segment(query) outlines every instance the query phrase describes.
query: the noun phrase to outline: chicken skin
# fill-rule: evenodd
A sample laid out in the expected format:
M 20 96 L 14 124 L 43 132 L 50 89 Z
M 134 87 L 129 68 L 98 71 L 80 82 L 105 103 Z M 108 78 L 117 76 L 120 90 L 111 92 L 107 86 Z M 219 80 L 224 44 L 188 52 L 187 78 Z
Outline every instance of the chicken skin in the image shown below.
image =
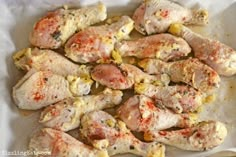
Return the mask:
M 213 69 L 199 61 L 199 60 L 195 58 L 191 58 L 189 59 L 172 62 L 164 62 L 160 60 L 154 59 L 145 59 L 140 62 L 139 61 L 139 66 L 143 68 L 147 73 L 152 74 L 167 73 L 170 77 L 171 81 L 176 82 L 182 82 L 187 84 L 203 92 L 210 92 L 208 93 L 215 91 L 215 89 L 219 88 L 220 78 L 216 71 L 213 70 Z
M 15 103 L 19 108 L 29 110 L 34 110 L 39 109 L 69 97 L 74 96 L 85 95 L 89 93 L 92 85 L 93 81 L 88 78 L 72 77 L 73 76 L 66 78 L 64 77 L 53 73 L 49 71 L 38 71 L 38 72 L 33 69 L 32 68 L 13 88 L 13 98 L 15 102 Z
M 72 36 L 68 41 L 65 46 L 65 48 L 66 56 L 76 62 L 82 63 L 86 63 L 93 62 L 100 60 L 105 60 L 111 57 L 111 53 L 114 48 L 114 44 L 119 41 L 127 37 L 132 30 L 133 28 L 133 23 L 132 19 L 127 16 L 122 16 L 118 21 L 109 25 L 98 26 L 90 27 Z
M 172 110 L 176 113 L 180 113 L 185 112 L 185 113 L 192 112 L 196 111 L 202 104 L 203 96 L 204 95 L 200 92 L 191 87 L 182 85 L 168 86 L 162 87 L 164 86 L 157 86 L 145 83 L 138 83 L 140 84 L 135 84 L 135 88 L 134 89 L 136 93 L 145 95 L 154 99 L 157 103 L 162 105 Z
M 93 68 L 91 72 L 91 76 L 93 79 L 101 84 L 106 86 L 110 88 L 117 89 L 127 89 L 132 87 L 134 83 L 134 81 L 132 78 L 128 77 L 127 78 L 127 73 L 123 72 L 119 67 L 113 64 L 99 64 Z
M 31 137 L 29 145 L 29 150 L 32 152 L 36 152 L 40 153 L 45 152 L 45 154 L 39 154 L 40 157 L 86 157 L 84 156 L 93 157 L 109 157 L 107 151 L 105 150 L 100 150 L 84 144 L 71 136 L 68 134 L 61 131 L 56 130 L 49 128 L 45 128 L 41 130 L 42 131 L 36 133 Z M 37 155 L 33 154 L 35 155 L 33 156 L 39 156 Z
M 88 7 L 84 7 L 80 9 L 73 9 L 70 10 L 66 9 L 60 9 L 53 11 L 49 12 L 35 24 L 32 32 L 30 35 L 29 39 L 31 44 L 38 47 L 42 48 L 57 49 L 67 41 L 69 37 L 73 35 L 76 31 L 82 30 L 87 27 L 91 25 L 102 21 L 106 19 L 107 15 L 106 10 L 106 6 L 101 3 L 99 4 L 94 6 Z
M 134 84 L 134 83 L 145 82 L 152 83 L 160 85 L 167 85 L 169 82 L 169 78 L 167 75 L 163 75 L 153 76 L 143 72 L 142 70 L 133 65 L 124 63 L 120 65 L 110 64 L 100 64 L 96 66 L 92 69 L 91 76 L 93 79 L 101 84 L 113 89 L 127 89 L 131 88 Z
M 122 100 L 123 93 L 120 91 L 116 90 L 112 90 L 107 88 L 102 92 L 96 95 L 90 95 L 72 98 L 68 98 L 58 102 L 57 103 L 47 107 L 42 111 L 39 122 L 43 124 L 44 126 L 64 131 L 68 131 L 78 127 L 79 126 L 82 115 L 91 111 L 114 107 L 115 106 L 119 104 Z
M 188 55 L 191 51 L 191 49 L 187 43 L 186 41 L 181 38 L 176 38 L 175 36 L 168 34 L 156 34 L 158 35 L 154 35 L 138 39 L 139 40 L 130 40 L 118 42 L 115 46 L 116 51 L 118 51 L 122 57 L 132 56 L 143 59 L 144 58 L 156 58 L 165 61 L 171 60 L 175 60 Z
M 231 76 L 235 74 L 236 74 L 236 51 L 234 50 L 230 47 L 216 40 L 211 39 L 201 36 L 201 35 L 194 32 L 188 28 L 179 24 L 174 24 L 170 26 L 169 32 L 173 34 L 181 37 L 185 39 L 193 49 L 195 57 L 199 59 L 207 64 L 215 70 L 219 74 L 225 76 Z
M 197 117 L 193 114 L 176 114 L 169 110 L 165 108 L 162 108 L 156 107 L 153 100 L 143 95 L 136 95 L 134 96 L 129 98 L 117 111 L 117 113 L 119 117 L 122 121 L 124 121 L 128 128 L 132 130 L 133 131 L 141 132 L 145 132 L 150 130 L 155 131 L 167 129 L 173 127 L 179 127 L 183 128 L 191 126 L 195 123 Z
M 84 76 L 89 77 L 90 70 L 91 68 L 90 66 L 80 65 L 75 64 L 67 59 L 61 55 L 51 50 L 42 50 L 37 48 L 31 49 L 32 48 L 27 48 L 18 52 L 13 55 L 14 62 L 17 68 L 27 71 L 28 71 L 33 68 L 38 71 L 50 71 L 54 73 L 65 77 L 69 75 L 78 76 Z
M 150 132 L 146 132 L 144 135 L 144 139 L 147 141 L 156 141 L 185 150 L 196 151 L 203 151 L 211 149 L 222 144 L 227 135 L 227 130 L 224 124 L 220 122 L 216 121 L 210 121 L 206 122 L 201 122 L 197 125 L 189 128 L 178 130 L 168 131 Z
M 185 8 L 173 2 L 166 0 L 144 0 L 142 4 L 138 7 L 134 13 L 133 18 L 135 22 L 135 29 L 141 33 L 144 34 L 148 34 L 148 35 L 156 33 L 162 33 L 167 31 L 170 25 L 170 24 L 175 23 L 190 24 L 203 25 L 207 23 L 208 21 L 208 12 L 205 10 L 191 10 L 187 8 Z
M 123 122 L 119 120 L 114 119 L 112 116 L 107 113 L 103 111 L 93 111 L 83 116 L 81 122 L 81 129 L 80 131 L 83 136 L 91 143 L 92 143 L 94 147 L 101 148 L 106 148 L 110 157 L 111 156 L 118 154 L 129 153 L 137 154 L 135 155 L 146 157 L 164 157 L 165 148 L 164 145 L 159 144 L 154 142 L 150 143 L 146 143 L 139 140 L 128 130 Z

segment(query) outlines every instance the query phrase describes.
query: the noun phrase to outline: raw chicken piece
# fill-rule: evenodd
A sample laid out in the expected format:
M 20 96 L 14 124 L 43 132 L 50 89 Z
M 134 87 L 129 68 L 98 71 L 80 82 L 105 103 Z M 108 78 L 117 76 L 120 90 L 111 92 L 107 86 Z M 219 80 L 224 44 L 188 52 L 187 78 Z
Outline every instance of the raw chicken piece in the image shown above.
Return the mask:
M 56 102 L 65 98 L 71 96 L 71 92 L 69 90 L 69 84 L 67 80 L 63 77 L 59 75 L 55 75 L 49 71 L 43 71 L 35 72 L 32 70 L 30 70 L 13 88 L 13 98 L 15 102 L 15 103 L 19 108 L 24 109 L 35 110 Z
M 57 103 L 46 108 L 45 109 L 41 114 L 39 122 L 48 127 L 64 131 L 68 131 L 78 127 L 80 123 L 80 119 L 82 116 L 84 114 L 91 111 L 114 107 L 115 106 L 119 104 L 122 100 L 123 93 L 120 91 L 116 90 L 112 90 L 107 88 L 102 92 L 96 95 L 89 95 L 81 97 L 72 98 L 68 98 L 58 102 Z
M 133 20 L 135 21 L 135 29 L 141 33 L 144 34 L 148 34 L 148 35 L 156 33 L 162 33 L 167 31 L 171 23 L 177 23 L 190 24 L 203 25 L 207 23 L 208 23 L 208 14 L 207 10 L 191 10 L 187 8 L 185 8 L 173 2 L 166 0 L 144 0 L 142 4 L 136 10 L 133 16 Z
M 119 41 L 127 37 L 132 30 L 133 28 L 133 23 L 132 19 L 127 16 L 122 16 L 118 21 L 110 25 L 107 25 L 90 27 L 72 36 L 68 41 L 65 46 L 65 48 L 66 56 L 73 60 L 73 61 L 83 63 L 94 62 L 101 59 L 104 60 L 110 58 L 111 52 L 114 48 L 114 44 L 118 41 Z
M 164 61 L 173 60 L 186 56 L 191 52 L 191 48 L 189 46 L 186 41 L 181 38 L 178 38 L 172 35 L 168 34 L 156 34 L 158 35 L 154 35 L 138 39 L 139 40 L 134 40 L 122 41 L 120 42 L 115 45 L 115 49 L 124 57 L 130 56 L 134 56 L 138 58 L 157 58 Z
M 103 111 L 93 111 L 83 116 L 81 120 L 81 133 L 89 142 L 93 144 L 94 147 L 99 148 L 106 148 L 108 152 L 109 156 L 116 155 L 114 154 L 132 153 L 140 156 L 147 157 L 164 157 L 165 155 L 165 149 L 164 145 L 154 142 L 150 143 L 146 143 L 139 140 L 128 130 L 123 122 L 119 120 L 114 119 L 112 116 L 107 113 Z
M 13 87 L 13 98 L 17 106 L 22 109 L 33 110 L 39 109 L 64 99 L 73 95 L 75 96 L 88 94 L 92 85 L 93 81 L 88 78 L 73 77 L 71 76 L 66 79 L 66 78 L 48 71 L 40 71 L 36 72 L 33 68 Z
M 106 10 L 106 6 L 101 3 L 99 4 L 94 6 L 81 8 L 82 9 L 73 9 L 69 10 L 67 9 L 60 9 L 53 11 L 49 12 L 35 24 L 32 32 L 30 35 L 29 39 L 31 44 L 35 46 L 37 46 L 41 48 L 47 48 L 54 49 L 58 48 L 66 42 L 68 38 L 74 34 L 75 32 L 85 28 L 91 25 L 102 21 L 106 19 L 107 15 Z
M 68 134 L 61 131 L 59 131 L 49 128 L 44 128 L 39 132 L 35 133 L 31 138 L 30 140 L 29 147 L 30 152 L 46 153 L 44 154 L 39 154 L 40 157 L 86 157 L 84 156 L 93 157 L 109 157 L 107 151 L 105 150 L 99 150 L 90 146 L 86 145 L 79 141 L 74 138 Z M 39 156 L 37 155 L 33 154 L 35 155 L 33 156 Z
M 139 61 L 139 66 L 141 66 L 147 73 L 152 74 L 167 73 L 170 77 L 171 81 L 176 82 L 183 82 L 201 91 L 206 92 L 211 92 L 218 88 L 219 88 L 220 78 L 218 74 L 213 69 L 199 61 L 199 60 L 195 58 L 191 58 L 189 59 L 173 62 L 168 62 L 170 63 L 165 62 L 155 59 L 145 59 L 140 62 Z
M 223 143 L 223 142 L 227 135 L 227 130 L 224 124 L 220 122 L 216 121 L 210 121 L 206 122 L 202 122 L 195 126 L 189 128 L 178 130 L 168 131 L 150 132 L 146 132 L 144 135 L 144 139 L 148 141 L 156 141 L 176 147 L 184 150 L 197 151 L 202 151 L 211 149 Z
M 96 81 L 103 85 L 104 85 L 110 88 L 117 89 L 127 89 L 132 87 L 134 83 L 134 80 L 131 78 L 126 75 L 128 75 L 126 72 L 119 68 L 119 66 L 112 64 L 100 64 L 96 66 L 95 66 L 91 73 L 91 77 Z
M 201 34 L 194 33 L 193 31 L 186 27 L 179 24 L 174 24 L 170 26 L 169 32 L 178 36 L 180 36 L 186 40 L 192 48 L 194 52 L 195 57 L 196 57 L 204 62 L 210 66 L 221 75 L 227 76 L 231 76 L 235 74 L 236 74 L 236 51 L 234 50 L 230 47 L 216 40 L 209 39 L 200 35 Z
M 142 71 L 142 70 L 135 66 L 130 64 L 126 64 L 124 63 L 119 66 L 122 70 L 126 72 L 128 77 L 131 77 L 134 81 L 136 83 L 144 82 L 145 83 L 151 83 L 162 86 L 167 86 L 169 84 L 170 80 L 169 76 L 165 74 L 161 75 L 163 74 L 157 75 L 150 75 Z
M 188 86 L 178 85 L 161 87 L 163 86 L 157 86 L 145 83 L 138 83 L 140 84 L 135 84 L 135 89 L 134 89 L 136 93 L 145 95 L 154 99 L 157 103 L 165 106 L 171 109 L 176 113 L 189 112 L 193 112 L 195 111 L 202 105 L 203 95 L 201 92 L 197 91 L 193 88 Z
M 90 66 L 80 65 L 75 64 L 67 59 L 61 55 L 51 50 L 41 50 L 37 48 L 31 49 L 32 48 L 27 48 L 18 52 L 13 55 L 14 62 L 17 67 L 24 70 L 28 71 L 32 68 L 36 69 L 38 71 L 47 71 L 47 70 L 59 75 L 64 76 L 64 77 L 69 75 L 80 76 L 85 76 L 89 77 L 90 70 L 91 68 Z
M 119 65 L 111 64 L 100 64 L 96 66 L 95 66 L 91 73 L 91 77 L 96 81 L 103 85 L 104 85 L 110 88 L 117 89 L 126 89 L 130 88 L 135 84 L 133 83 L 145 82 L 157 84 L 162 85 L 167 85 L 169 82 L 169 77 L 166 75 L 161 75 L 155 76 L 149 75 L 145 73 L 141 70 L 133 65 L 129 64 L 123 64 Z
M 191 126 L 195 123 L 197 117 L 193 114 L 176 114 L 169 110 L 163 107 L 163 108 L 156 107 L 153 100 L 143 95 L 136 95 L 134 96 L 129 98 L 117 111 L 118 116 L 126 123 L 127 127 L 133 131 L 144 132 L 151 130 L 154 131 L 162 130 L 167 129 L 173 127 L 179 127 L 183 128 Z

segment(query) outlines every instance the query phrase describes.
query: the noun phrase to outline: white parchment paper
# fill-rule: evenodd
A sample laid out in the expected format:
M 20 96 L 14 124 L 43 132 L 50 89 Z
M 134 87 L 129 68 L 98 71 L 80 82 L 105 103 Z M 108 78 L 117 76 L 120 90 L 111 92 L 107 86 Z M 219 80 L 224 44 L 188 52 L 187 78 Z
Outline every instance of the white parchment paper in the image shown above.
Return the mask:
M 45 11 L 54 9 L 65 4 L 72 6 L 80 6 L 94 4 L 99 0 L 73 0 L 75 1 L 69 0 L 34 0 L 0 0 L 0 76 L 0 127 L 1 131 L 0 150 L 0 156 L 9 156 L 6 154 L 15 151 L 26 151 L 29 138 L 32 132 L 42 127 L 36 122 L 40 113 L 36 112 L 27 116 L 22 115 L 14 104 L 11 98 L 11 93 L 12 87 L 22 75 L 15 67 L 11 57 L 14 52 L 28 46 L 29 45 L 28 38 L 29 33 L 32 29 L 34 22 L 45 13 Z M 210 151 L 197 153 L 193 152 L 182 151 L 175 148 L 167 147 L 167 157 L 185 157 L 189 156 L 193 157 L 216 156 L 224 156 L 227 151 L 236 151 L 236 76 L 228 78 L 222 78 L 222 82 L 215 101 L 211 104 L 206 105 L 201 115 L 201 119 L 206 120 L 219 120 L 223 122 L 227 125 L 228 135 L 224 143 L 220 146 Z M 204 27 L 193 27 L 194 30 L 202 34 L 219 40 L 236 49 L 236 0 L 174 0 L 186 6 L 193 8 L 205 8 L 209 10 L 210 18 L 209 26 Z M 102 0 L 108 7 L 109 13 L 116 14 L 125 14 L 134 10 L 139 4 L 141 0 Z M 214 154 L 214 153 L 219 152 L 221 153 Z M 236 154 L 230 156 L 236 156 Z

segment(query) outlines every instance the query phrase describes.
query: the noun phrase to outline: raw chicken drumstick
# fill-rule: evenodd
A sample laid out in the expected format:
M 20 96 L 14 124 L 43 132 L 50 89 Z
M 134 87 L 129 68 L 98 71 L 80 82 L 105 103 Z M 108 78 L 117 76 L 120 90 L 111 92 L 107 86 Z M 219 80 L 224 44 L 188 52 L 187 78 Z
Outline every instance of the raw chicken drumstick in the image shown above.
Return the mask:
M 170 86 L 164 86 L 166 87 L 160 86 L 156 86 L 151 84 L 143 83 L 138 83 L 140 84 L 135 84 L 135 85 L 134 89 L 136 93 L 145 95 L 154 99 L 157 103 L 162 105 L 172 110 L 176 113 L 189 112 L 193 112 L 195 111 L 202 105 L 203 95 L 202 93 L 189 86 L 180 85 Z
M 219 88 L 220 78 L 218 74 L 213 69 L 199 61 L 199 60 L 195 58 L 191 58 L 189 59 L 167 63 L 160 60 L 154 59 L 145 59 L 140 62 L 139 61 L 139 66 L 141 66 L 144 70 L 145 71 L 150 74 L 156 74 L 165 73 L 169 75 L 172 82 L 182 82 L 187 84 L 201 91 L 206 92 L 211 92 L 218 88 Z
M 161 131 L 157 132 L 153 131 L 147 132 L 144 135 L 144 139 L 147 141 L 156 141 L 185 150 L 196 151 L 202 151 L 211 149 L 222 144 L 227 135 L 227 130 L 224 124 L 220 122 L 216 121 L 210 121 L 206 122 L 201 122 L 197 125 L 189 128 L 179 130 L 167 131 Z
M 133 131 L 144 132 L 151 130 L 155 130 L 155 131 L 167 129 L 173 127 L 179 127 L 183 128 L 191 126 L 195 123 L 197 117 L 193 114 L 177 114 L 165 108 L 160 108 L 155 106 L 153 100 L 143 95 L 136 95 L 134 96 L 129 98 L 117 111 L 117 113 L 120 119 L 126 123 L 127 127 Z
M 209 39 L 200 35 L 201 34 L 194 33 L 193 31 L 186 27 L 179 24 L 174 24 L 170 26 L 169 32 L 173 34 L 181 37 L 185 39 L 189 44 L 192 47 L 195 57 L 201 60 L 207 64 L 220 74 L 220 75 L 229 76 L 236 74 L 236 51 L 234 50 L 230 47 L 216 40 Z
M 114 45 L 116 42 L 121 40 L 127 37 L 132 30 L 133 28 L 133 23 L 132 19 L 127 16 L 122 16 L 118 21 L 109 25 L 98 26 L 90 27 L 72 36 L 68 41 L 65 46 L 65 48 L 66 56 L 76 62 L 84 63 L 93 62 L 94 62 L 101 59 L 104 60 L 110 58 L 112 50 L 114 49 Z
M 31 44 L 38 47 L 43 48 L 56 49 L 58 48 L 66 42 L 70 36 L 72 36 L 75 32 L 83 29 L 91 25 L 102 21 L 106 19 L 107 15 L 106 10 L 106 6 L 101 3 L 99 4 L 94 6 L 81 8 L 82 9 L 70 9 L 72 10 L 64 9 L 58 9 L 54 11 L 49 12 L 35 24 L 32 32 L 30 35 L 29 39 Z
M 57 103 L 47 107 L 42 111 L 39 122 L 43 124 L 45 126 L 59 130 L 66 131 L 68 131 L 78 127 L 79 126 L 82 115 L 86 113 L 94 110 L 98 110 L 113 107 L 119 104 L 122 100 L 123 93 L 120 91 L 116 90 L 112 90 L 107 88 L 102 92 L 96 95 L 90 95 L 72 98 L 68 98 L 58 102 Z
M 101 84 L 114 89 L 126 89 L 130 88 L 135 84 L 133 83 L 145 82 L 157 84 L 162 85 L 167 85 L 169 82 L 169 78 L 167 75 L 163 75 L 153 76 L 143 72 L 142 70 L 133 65 L 129 64 L 123 64 L 119 65 L 111 64 L 99 64 L 92 69 L 91 76 L 93 79 Z
M 147 157 L 164 157 L 165 155 L 165 149 L 164 145 L 157 143 L 154 142 L 150 143 L 146 143 L 139 140 L 128 130 L 123 122 L 119 120 L 114 119 L 111 115 L 103 111 L 93 111 L 83 116 L 81 120 L 81 129 L 80 131 L 83 136 L 95 147 L 100 148 L 106 148 L 108 152 L 109 156 L 126 153 L 132 153 L 140 156 Z
M 68 97 L 75 96 L 85 95 L 89 93 L 93 82 L 90 78 L 86 78 L 69 76 L 66 78 L 62 76 L 53 73 L 49 71 L 40 71 L 36 72 L 33 68 L 13 87 L 13 98 L 17 106 L 22 109 L 33 110 L 39 109 L 46 106 L 50 105 L 64 99 Z
M 172 35 L 168 34 L 156 34 L 158 35 L 154 35 L 138 39 L 139 40 L 130 40 L 118 42 L 115 46 L 116 51 L 118 51 L 122 57 L 133 56 L 137 57 L 138 58 L 156 58 L 164 61 L 173 60 L 186 56 L 191 52 L 191 48 L 189 46 L 186 41 L 181 38 L 178 38 Z
M 18 52 L 13 55 L 14 62 L 16 66 L 17 67 L 24 70 L 28 71 L 32 68 L 36 69 L 38 71 L 50 71 L 54 73 L 65 77 L 66 76 L 70 75 L 77 76 L 84 76 L 89 77 L 89 75 L 91 67 L 89 66 L 82 65 L 78 65 L 70 61 L 61 55 L 51 50 L 41 50 L 37 48 L 31 49 L 32 48 L 27 48 Z
M 133 16 L 133 20 L 135 21 L 135 29 L 141 33 L 144 34 L 148 34 L 148 35 L 156 33 L 162 33 L 167 31 L 170 25 L 170 24 L 175 23 L 190 24 L 203 25 L 207 23 L 208 21 L 208 12 L 205 10 L 191 10 L 187 8 L 185 8 L 173 2 L 166 0 L 144 0 L 142 4 L 137 8 Z
M 46 153 L 44 154 L 39 154 L 40 157 L 86 157 L 84 156 L 93 157 L 109 157 L 107 151 L 105 150 L 100 150 L 84 144 L 71 136 L 68 134 L 61 131 L 56 130 L 49 128 L 45 128 L 38 132 L 36 133 L 31 137 L 29 145 L 29 149 L 31 152 Z M 37 156 L 39 155 L 35 155 L 33 156 Z

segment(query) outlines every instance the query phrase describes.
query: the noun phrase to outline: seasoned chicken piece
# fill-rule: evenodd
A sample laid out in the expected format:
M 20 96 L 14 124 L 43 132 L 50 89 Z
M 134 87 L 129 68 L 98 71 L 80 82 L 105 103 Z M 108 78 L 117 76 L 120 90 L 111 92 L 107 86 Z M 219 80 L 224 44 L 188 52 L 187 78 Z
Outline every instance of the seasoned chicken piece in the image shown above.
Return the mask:
M 115 48 L 123 57 L 132 56 L 139 58 L 155 58 L 166 61 L 170 60 L 174 60 L 188 55 L 191 51 L 191 49 L 187 43 L 186 41 L 181 38 L 178 38 L 169 34 L 156 34 L 158 35 L 154 35 L 138 39 L 139 40 L 132 40 L 122 41 L 116 44 Z
M 100 64 L 96 66 L 92 69 L 91 76 L 93 79 L 101 84 L 106 86 L 110 88 L 117 89 L 127 89 L 132 87 L 134 83 L 134 80 L 130 77 L 128 77 L 126 72 L 119 68 L 119 66 L 112 64 Z
M 73 61 L 83 63 L 94 62 L 101 59 L 104 60 L 110 58 L 111 52 L 114 48 L 114 44 L 118 41 L 119 41 L 127 37 L 132 30 L 133 28 L 133 23 L 132 19 L 127 16 L 122 16 L 118 21 L 109 25 L 98 26 L 90 27 L 72 36 L 68 41 L 65 46 L 65 48 L 66 56 L 73 60 Z
M 76 96 L 89 94 L 93 81 L 88 78 L 84 78 L 76 77 L 69 76 L 66 80 L 66 78 L 48 71 L 40 71 L 36 72 L 33 68 L 13 87 L 13 98 L 17 106 L 22 109 L 33 110 L 39 109 L 64 99 L 73 95 Z
M 106 6 L 101 3 L 99 4 L 94 6 L 81 8 L 82 9 L 70 9 L 72 10 L 64 9 L 58 9 L 54 11 L 49 12 L 35 24 L 32 32 L 30 35 L 29 39 L 31 44 L 38 47 L 43 48 L 57 49 L 58 48 L 66 42 L 68 38 L 74 34 L 75 32 L 83 29 L 91 25 L 102 21 L 106 19 L 107 15 L 106 10 Z
M 167 73 L 170 77 L 171 81 L 176 82 L 183 82 L 201 91 L 206 92 L 211 92 L 215 90 L 217 88 L 219 88 L 220 78 L 218 74 L 213 69 L 199 61 L 198 59 L 194 58 L 190 58 L 190 59 L 173 62 L 169 62 L 169 63 L 154 59 L 145 59 L 140 62 L 139 61 L 139 66 L 141 66 L 147 73 L 152 74 Z
M 221 75 L 227 76 L 231 76 L 235 74 L 236 74 L 236 51 L 234 50 L 230 47 L 216 40 L 214 40 L 204 37 L 199 34 L 193 32 L 193 31 L 186 27 L 179 24 L 174 24 L 170 26 L 169 32 L 178 36 L 180 36 L 186 40 L 192 48 L 194 52 L 195 57 L 196 57 L 204 62 L 210 66 Z
M 29 150 L 32 152 L 44 153 L 45 151 L 45 154 L 39 154 L 40 157 L 86 157 L 84 156 L 93 157 L 109 157 L 107 151 L 105 150 L 99 150 L 90 146 L 86 145 L 74 138 L 68 134 L 61 131 L 56 130 L 49 128 L 45 128 L 41 130 L 42 131 L 36 133 L 31 137 L 29 145 Z M 37 155 L 33 154 L 35 155 L 33 156 L 39 156 Z
M 203 25 L 207 23 L 208 23 L 208 12 L 205 10 L 191 10 L 187 8 L 185 8 L 173 2 L 166 0 L 144 0 L 142 4 L 137 8 L 133 16 L 133 20 L 135 21 L 135 29 L 141 33 L 144 34 L 148 34 L 148 35 L 156 33 L 162 33 L 167 31 L 170 25 L 170 24 L 175 23 L 190 24 Z
M 195 90 L 195 89 L 188 86 L 179 85 L 171 86 L 164 86 L 166 87 L 161 86 L 157 86 L 145 83 L 138 83 L 140 84 L 135 84 L 135 89 L 134 89 L 136 93 L 145 95 L 154 99 L 157 103 L 167 107 L 168 108 L 172 109 L 175 113 L 189 112 L 193 112 L 195 111 L 202 105 L 203 95 L 201 92 Z
M 133 131 L 144 132 L 151 130 L 154 131 L 162 130 L 167 129 L 173 127 L 179 127 L 183 128 L 191 126 L 195 123 L 197 117 L 193 114 L 176 114 L 169 110 L 163 107 L 163 108 L 156 107 L 153 100 L 143 95 L 136 95 L 134 96 L 129 98 L 117 111 L 119 118 L 126 123 L 127 127 Z
M 100 110 L 113 107 L 119 104 L 122 100 L 123 93 L 120 91 L 116 90 L 112 90 L 107 88 L 102 92 L 96 95 L 89 95 L 80 97 L 72 98 L 68 98 L 58 102 L 56 104 L 49 106 L 43 111 L 42 111 L 39 122 L 48 127 L 49 127 L 64 131 L 68 131 L 78 127 L 80 123 L 81 116 L 86 113 L 95 110 Z
M 169 84 L 170 80 L 169 76 L 165 74 L 161 75 L 163 74 L 157 75 L 150 75 L 142 71 L 142 70 L 135 66 L 130 64 L 126 64 L 124 63 L 119 66 L 123 71 L 127 73 L 127 76 L 133 78 L 134 82 L 137 83 L 143 82 L 148 83 L 152 83 L 158 85 L 165 86 Z
M 135 84 L 133 83 L 145 82 L 157 84 L 162 85 L 167 85 L 169 82 L 169 77 L 166 75 L 159 75 L 155 76 L 149 75 L 145 73 L 141 70 L 133 65 L 129 64 L 123 64 L 119 65 L 111 64 L 100 64 L 96 66 L 95 66 L 91 73 L 91 77 L 96 81 L 103 85 L 104 85 L 110 88 L 117 89 L 126 89 L 130 88 Z
M 93 111 L 83 116 L 81 120 L 81 129 L 80 131 L 83 136 L 91 143 L 92 143 L 94 147 L 99 148 L 106 148 L 110 157 L 117 154 L 130 153 L 145 157 L 164 157 L 165 155 L 165 149 L 164 145 L 154 142 L 150 143 L 146 143 L 139 140 L 128 130 L 123 122 L 119 120 L 114 119 L 112 116 L 107 113 L 103 111 Z
M 41 50 L 37 48 L 31 49 L 32 48 L 27 48 L 20 51 L 19 51 L 13 55 L 14 62 L 17 67 L 24 70 L 28 71 L 32 68 L 36 69 L 38 71 L 47 71 L 47 70 L 59 75 L 64 76 L 72 75 L 77 76 L 89 76 L 90 71 L 91 67 L 90 66 L 80 65 L 75 64 L 67 59 L 61 55 L 51 50 Z
M 150 132 L 146 132 L 144 135 L 144 139 L 148 141 L 156 141 L 161 142 L 168 145 L 174 146 L 181 149 L 185 150 L 196 151 L 203 151 L 211 149 L 223 143 L 223 142 L 227 135 L 227 130 L 224 124 L 220 122 L 216 121 L 209 121 L 207 122 L 202 122 L 195 126 L 189 128 L 178 130 L 168 131 Z

